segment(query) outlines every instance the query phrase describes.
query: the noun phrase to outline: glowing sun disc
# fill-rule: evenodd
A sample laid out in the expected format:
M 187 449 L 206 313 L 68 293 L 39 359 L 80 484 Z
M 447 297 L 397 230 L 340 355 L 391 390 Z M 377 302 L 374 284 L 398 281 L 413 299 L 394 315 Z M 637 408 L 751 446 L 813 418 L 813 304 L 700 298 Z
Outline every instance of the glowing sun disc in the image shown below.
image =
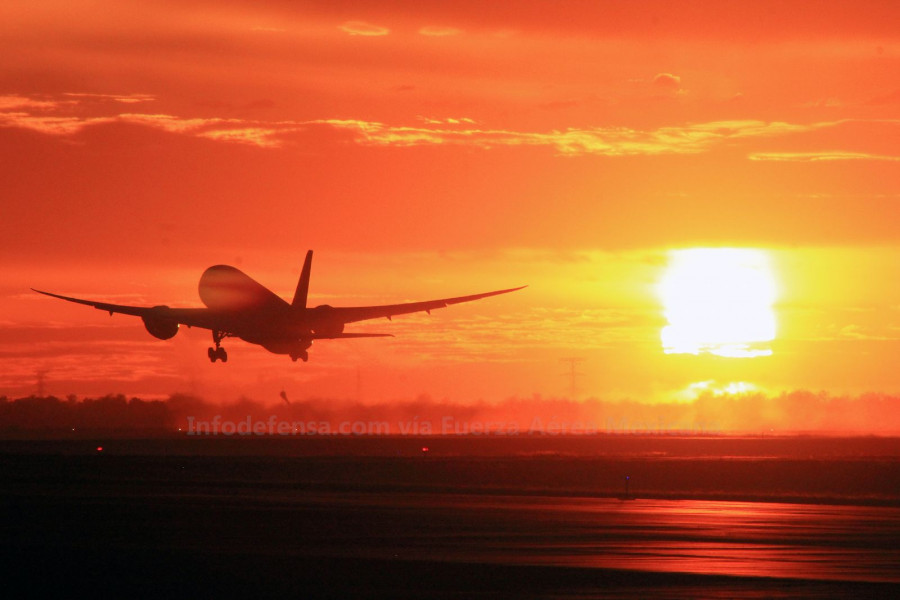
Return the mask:
M 776 286 L 770 269 L 767 255 L 761 250 L 726 248 L 697 248 L 671 251 L 668 267 L 658 288 L 668 325 L 661 330 L 662 347 L 667 354 L 680 353 L 700 354 L 705 353 L 730 357 L 748 357 L 770 355 L 771 350 L 766 343 L 775 339 L 776 327 L 773 307 L 776 297 Z

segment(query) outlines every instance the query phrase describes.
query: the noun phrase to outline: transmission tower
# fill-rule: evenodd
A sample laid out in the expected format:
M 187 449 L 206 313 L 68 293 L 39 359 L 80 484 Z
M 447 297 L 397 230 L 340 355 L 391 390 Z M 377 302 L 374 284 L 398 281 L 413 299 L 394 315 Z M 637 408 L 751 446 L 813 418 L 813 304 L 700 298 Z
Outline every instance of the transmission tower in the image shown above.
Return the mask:
M 36 372 L 37 384 L 37 397 L 41 398 L 45 397 L 45 378 L 48 371 L 46 370 L 40 370 Z
M 560 361 L 567 363 L 569 363 L 570 367 L 568 372 L 563 375 L 570 377 L 570 399 L 574 400 L 576 398 L 578 390 L 577 379 L 585 374 L 577 370 L 577 365 L 586 359 L 579 357 L 569 357 L 567 358 L 561 358 Z

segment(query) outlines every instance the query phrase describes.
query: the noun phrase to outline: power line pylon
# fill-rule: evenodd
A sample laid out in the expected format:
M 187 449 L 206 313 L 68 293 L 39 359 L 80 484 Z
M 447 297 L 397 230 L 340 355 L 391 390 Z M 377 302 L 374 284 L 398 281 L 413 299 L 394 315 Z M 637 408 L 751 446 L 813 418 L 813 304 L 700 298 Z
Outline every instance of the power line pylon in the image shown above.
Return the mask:
M 585 360 L 583 357 L 569 357 L 559 359 L 563 362 L 569 363 L 570 367 L 569 371 L 563 375 L 570 377 L 570 399 L 575 401 L 578 391 L 577 378 L 583 376 L 585 373 L 577 371 L 577 365 Z

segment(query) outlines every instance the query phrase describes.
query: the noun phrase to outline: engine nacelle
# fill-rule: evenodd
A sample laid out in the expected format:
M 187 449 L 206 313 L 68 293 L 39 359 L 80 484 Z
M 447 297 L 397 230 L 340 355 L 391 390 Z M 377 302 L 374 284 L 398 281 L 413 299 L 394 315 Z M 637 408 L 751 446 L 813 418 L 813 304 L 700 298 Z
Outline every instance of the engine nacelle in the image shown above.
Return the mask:
M 311 309 L 310 328 L 313 334 L 320 336 L 332 336 L 342 334 L 344 327 L 344 323 L 334 318 L 335 309 L 329 305 L 321 305 Z
M 177 333 L 179 329 L 179 323 L 163 317 L 157 318 L 144 316 L 142 319 L 147 331 L 156 338 L 165 340 L 174 337 Z M 162 309 L 166 309 L 169 307 L 163 306 L 153 308 Z

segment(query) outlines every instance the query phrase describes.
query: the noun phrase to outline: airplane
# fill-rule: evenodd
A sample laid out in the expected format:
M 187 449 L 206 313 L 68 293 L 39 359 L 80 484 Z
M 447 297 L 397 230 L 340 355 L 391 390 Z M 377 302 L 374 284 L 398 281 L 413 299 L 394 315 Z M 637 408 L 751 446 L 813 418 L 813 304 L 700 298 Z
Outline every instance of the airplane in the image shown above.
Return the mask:
M 199 282 L 199 296 L 206 308 L 171 308 L 167 306 L 139 307 L 113 304 L 69 297 L 31 288 L 35 292 L 67 301 L 90 306 L 103 311 L 141 317 L 148 332 L 156 338 L 165 340 L 174 337 L 182 324 L 211 330 L 214 346 L 208 349 L 208 357 L 213 364 L 218 360 L 227 363 L 228 356 L 221 343 L 226 337 L 236 337 L 252 344 L 256 344 L 275 354 L 286 354 L 294 361 L 308 361 L 308 351 L 314 340 L 394 337 L 390 334 L 344 332 L 345 325 L 355 322 L 398 315 L 432 310 L 520 290 L 525 286 L 459 297 L 401 304 L 357 307 L 335 307 L 325 304 L 308 309 L 307 302 L 313 251 L 308 250 L 293 299 L 290 304 L 235 267 L 227 265 L 210 266 L 202 275 Z

